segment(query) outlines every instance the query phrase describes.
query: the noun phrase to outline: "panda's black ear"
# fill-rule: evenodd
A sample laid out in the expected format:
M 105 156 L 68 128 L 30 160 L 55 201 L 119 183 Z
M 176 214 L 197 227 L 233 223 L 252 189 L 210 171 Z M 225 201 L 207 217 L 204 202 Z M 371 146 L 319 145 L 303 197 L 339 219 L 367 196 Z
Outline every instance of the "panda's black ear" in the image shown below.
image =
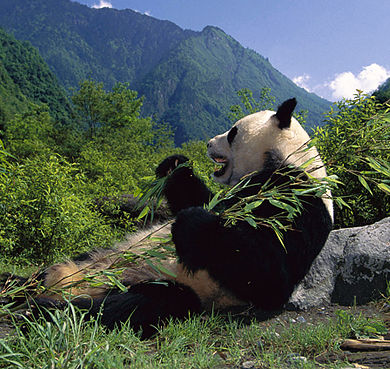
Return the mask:
M 277 118 L 279 122 L 279 128 L 282 129 L 290 127 L 292 114 L 297 104 L 297 102 L 295 98 L 291 99 L 287 100 L 281 104 L 278 108 L 276 115 Z
M 229 132 L 227 138 L 229 145 L 232 145 L 233 141 L 237 134 L 238 130 L 236 126 L 233 126 Z

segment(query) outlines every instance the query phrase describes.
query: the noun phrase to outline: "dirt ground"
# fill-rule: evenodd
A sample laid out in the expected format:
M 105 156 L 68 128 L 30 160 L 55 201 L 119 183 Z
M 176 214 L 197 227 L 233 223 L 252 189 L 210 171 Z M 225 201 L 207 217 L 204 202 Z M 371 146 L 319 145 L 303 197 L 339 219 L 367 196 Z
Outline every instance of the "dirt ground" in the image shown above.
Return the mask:
M 283 311 L 274 316 L 267 316 L 262 313 L 253 312 L 257 319 L 261 320 L 265 327 L 277 322 L 282 331 L 285 325 L 289 326 L 289 323 L 307 325 L 315 325 L 323 323 L 327 323 L 330 319 L 337 319 L 336 310 L 344 310 L 356 317 L 361 314 L 365 317 L 375 319 L 379 319 L 383 321 L 389 333 L 384 339 L 390 339 L 390 307 L 380 303 L 370 303 L 365 305 L 349 307 L 345 306 L 341 306 L 334 304 L 318 308 L 313 308 L 303 311 Z M 390 368 L 390 350 L 384 351 L 348 351 L 344 350 L 337 354 L 324 353 L 315 359 L 321 369 L 327 364 L 334 362 L 338 360 L 347 361 L 351 364 L 351 368 L 372 369 L 380 369 Z
M 336 310 L 344 310 L 355 316 L 363 315 L 368 318 L 379 318 L 384 321 L 390 333 L 390 313 L 388 308 L 384 309 L 383 304 L 375 303 L 371 303 L 361 306 L 347 307 L 334 304 L 319 308 L 314 308 L 304 311 L 287 311 L 285 310 L 271 314 L 266 314 L 253 309 L 234 312 L 233 317 L 249 322 L 252 318 L 257 318 L 265 328 L 270 325 L 274 326 L 275 321 L 279 324 L 281 331 L 284 325 L 289 326 L 290 323 L 308 325 L 316 325 L 322 323 L 326 323 L 331 319 L 337 319 Z M 319 368 L 322 368 L 328 364 L 337 360 L 347 360 L 351 364 L 351 368 L 373 369 L 382 368 L 390 368 L 390 351 L 343 351 L 337 355 L 325 353 L 315 359 L 319 364 Z M 0 339 L 5 337 L 9 334 L 12 334 L 12 325 L 8 318 L 2 318 L 0 321 Z M 390 334 L 388 334 L 384 339 L 390 339 Z

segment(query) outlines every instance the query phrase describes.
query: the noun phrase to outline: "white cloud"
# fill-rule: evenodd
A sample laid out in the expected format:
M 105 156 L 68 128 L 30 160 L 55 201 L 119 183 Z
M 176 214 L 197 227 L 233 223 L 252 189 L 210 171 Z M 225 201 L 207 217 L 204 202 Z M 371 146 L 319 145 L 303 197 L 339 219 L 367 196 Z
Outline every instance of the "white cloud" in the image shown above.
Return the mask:
M 293 82 L 300 87 L 301 87 L 308 91 L 309 92 L 313 92 L 309 89 L 311 88 L 308 86 L 308 82 L 310 81 L 310 76 L 306 74 L 303 75 L 298 77 L 293 78 Z
M 134 9 L 135 12 L 149 16 L 151 16 L 151 12 L 152 11 L 148 10 L 143 13 L 141 11 Z
M 386 81 L 390 76 L 390 72 L 383 67 L 375 63 L 371 64 L 371 65 L 364 67 L 362 71 L 357 75 L 356 75 L 349 71 L 337 75 L 334 80 L 327 84 L 328 88 L 332 91 L 332 96 L 334 100 L 339 100 L 342 98 L 352 98 L 357 89 L 361 90 L 365 93 L 369 93 L 375 90 L 378 86 Z
M 365 93 L 371 93 L 387 80 L 390 76 L 390 70 L 386 70 L 386 68 L 375 63 L 362 68 L 361 72 L 356 75 L 350 71 L 341 73 L 335 76 L 334 79 L 329 82 L 321 83 L 316 82 L 307 74 L 293 78 L 293 82 L 300 87 L 304 88 L 309 92 L 313 92 L 322 97 L 332 101 L 338 101 L 344 98 L 352 98 L 357 93 L 357 89 L 362 91 Z
M 102 0 L 100 0 L 98 5 L 97 3 L 91 7 L 97 9 L 106 8 L 113 8 L 112 4 L 108 1 Z

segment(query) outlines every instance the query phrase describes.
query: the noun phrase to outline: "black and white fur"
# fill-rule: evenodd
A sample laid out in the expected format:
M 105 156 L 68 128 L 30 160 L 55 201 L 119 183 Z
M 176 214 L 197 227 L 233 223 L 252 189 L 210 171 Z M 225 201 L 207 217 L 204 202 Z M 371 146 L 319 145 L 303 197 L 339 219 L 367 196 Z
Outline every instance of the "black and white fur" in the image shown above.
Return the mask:
M 176 274 L 176 279 L 167 275 L 163 278 L 146 265 L 131 266 L 124 272 L 122 283 L 128 287 L 128 292 L 109 291 L 105 286 L 97 288 L 87 286 L 77 293 L 90 296 L 77 298 L 72 303 L 90 310 L 90 314 L 95 315 L 102 308 L 101 322 L 111 329 L 130 318 L 130 324 L 146 338 L 156 332 L 152 326 L 169 317 L 186 318 L 189 312 L 199 313 L 206 310 L 232 307 L 250 302 L 259 308 L 271 310 L 280 308 L 287 302 L 295 287 L 304 277 L 323 246 L 332 227 L 333 211 L 329 193 L 322 197 L 302 196 L 303 211 L 293 221 L 293 230 L 286 231 L 284 238 L 284 248 L 271 227 L 254 228 L 246 222 L 238 222 L 233 226 L 225 227 L 225 221 L 215 212 L 208 212 L 204 206 L 214 196 L 189 167 L 183 166 L 172 172 L 179 164 L 189 160 L 183 156 L 175 155 L 164 160 L 155 171 L 158 177 L 169 176 L 164 193 L 175 218 L 171 231 L 179 260 L 167 260 L 165 266 Z M 289 170 L 289 176 L 299 176 L 303 171 L 298 167 L 311 158 L 316 158 L 310 166 L 312 176 L 322 178 L 327 175 L 315 148 L 307 148 L 309 137 L 292 115 L 297 102 L 293 98 L 283 103 L 276 112 L 264 111 L 247 116 L 236 123 L 229 131 L 210 140 L 208 144 L 208 157 L 222 167 L 213 174 L 214 180 L 229 186 L 235 186 L 243 176 L 250 175 L 250 186 L 243 188 L 236 196 L 219 205 L 218 211 L 229 207 L 241 198 L 256 194 L 265 182 L 270 180 L 276 186 L 290 181 L 282 172 Z M 109 264 L 111 259 L 101 259 L 108 251 L 96 251 L 86 260 L 70 261 L 52 266 L 46 271 L 45 282 L 46 287 L 65 285 L 82 278 L 82 269 L 93 264 L 93 270 L 105 269 Z M 265 202 L 253 212 L 258 216 L 268 218 L 281 210 Z M 44 296 L 35 300 L 36 305 L 61 307 L 65 303 L 53 297 Z M 118 248 L 125 249 L 143 235 L 137 235 Z M 287 165 L 293 166 L 297 169 L 292 173 Z M 152 283 L 157 280 L 164 283 Z

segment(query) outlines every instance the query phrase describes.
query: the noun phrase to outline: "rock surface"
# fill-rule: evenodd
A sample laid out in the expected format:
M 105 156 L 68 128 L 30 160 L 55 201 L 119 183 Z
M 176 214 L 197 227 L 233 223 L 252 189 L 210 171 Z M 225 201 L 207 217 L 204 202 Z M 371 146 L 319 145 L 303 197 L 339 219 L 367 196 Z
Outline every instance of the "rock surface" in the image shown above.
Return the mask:
M 350 228 L 332 231 L 325 246 L 314 262 L 308 274 L 300 285 L 296 289 L 289 302 L 290 307 L 304 309 L 317 306 L 321 306 L 332 303 L 343 305 L 364 304 L 382 296 L 386 292 L 387 282 L 390 278 L 390 218 L 386 218 L 369 226 Z

